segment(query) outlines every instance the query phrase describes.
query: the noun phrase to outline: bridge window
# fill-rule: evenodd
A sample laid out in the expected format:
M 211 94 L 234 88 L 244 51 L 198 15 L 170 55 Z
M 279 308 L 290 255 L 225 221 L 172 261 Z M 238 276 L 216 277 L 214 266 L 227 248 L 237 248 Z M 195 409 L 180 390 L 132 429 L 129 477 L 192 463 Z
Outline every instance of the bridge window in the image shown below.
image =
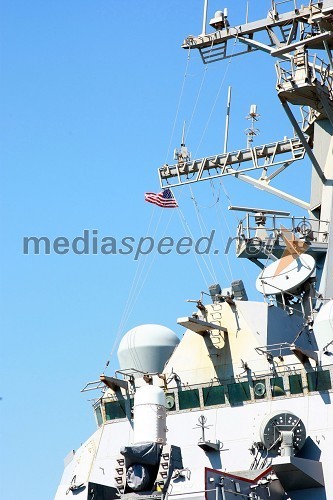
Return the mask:
M 186 390 L 180 391 L 178 392 L 179 404 L 179 409 L 181 410 L 195 408 L 200 407 L 199 390 L 197 389 L 193 389 L 191 390 Z
M 236 404 L 242 403 L 243 401 L 247 401 L 251 399 L 249 384 L 248 382 L 239 382 L 241 383 L 228 384 L 228 389 L 229 401 L 231 405 Z
M 106 420 L 112 420 L 126 417 L 125 400 L 119 400 L 117 401 L 105 403 L 105 408 Z
M 331 389 L 331 384 L 330 373 L 327 369 L 323 371 L 319 371 L 307 373 L 308 388 L 310 392 L 317 391 L 325 391 Z
M 223 386 L 210 386 L 212 387 L 207 387 L 203 388 L 203 394 L 204 406 L 210 406 L 222 404 L 225 404 L 225 391 Z
M 289 376 L 289 380 L 290 392 L 292 394 L 299 394 L 303 393 L 303 389 L 302 378 L 300 374 L 294 374 Z
M 270 381 L 271 391 L 272 397 L 277 397 L 286 395 L 285 394 L 285 392 L 283 382 L 283 378 L 281 377 L 273 377 L 275 378 L 271 378 Z
M 102 414 L 101 407 L 100 405 L 95 408 L 95 413 L 98 426 L 99 428 L 103 423 L 103 419 Z

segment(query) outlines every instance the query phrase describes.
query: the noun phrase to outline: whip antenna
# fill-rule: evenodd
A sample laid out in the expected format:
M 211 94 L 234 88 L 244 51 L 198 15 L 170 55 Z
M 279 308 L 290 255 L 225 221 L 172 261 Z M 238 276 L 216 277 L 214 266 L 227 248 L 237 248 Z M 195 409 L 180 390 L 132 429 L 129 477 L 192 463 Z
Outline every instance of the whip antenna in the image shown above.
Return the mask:
M 228 152 L 227 151 L 228 140 L 229 130 L 230 112 L 231 102 L 231 91 L 232 89 L 230 85 L 228 88 L 227 111 L 226 114 L 226 116 L 225 133 L 224 142 L 223 154 L 224 153 Z

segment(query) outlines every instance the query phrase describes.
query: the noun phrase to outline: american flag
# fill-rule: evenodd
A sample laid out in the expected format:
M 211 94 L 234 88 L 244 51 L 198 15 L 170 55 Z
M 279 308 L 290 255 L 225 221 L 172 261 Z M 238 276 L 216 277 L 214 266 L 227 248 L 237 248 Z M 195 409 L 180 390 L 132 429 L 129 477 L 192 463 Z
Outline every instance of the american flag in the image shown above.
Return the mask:
M 175 199 L 170 189 L 168 188 L 156 194 L 149 192 L 145 193 L 145 201 L 152 203 L 164 208 L 177 208 L 178 204 Z

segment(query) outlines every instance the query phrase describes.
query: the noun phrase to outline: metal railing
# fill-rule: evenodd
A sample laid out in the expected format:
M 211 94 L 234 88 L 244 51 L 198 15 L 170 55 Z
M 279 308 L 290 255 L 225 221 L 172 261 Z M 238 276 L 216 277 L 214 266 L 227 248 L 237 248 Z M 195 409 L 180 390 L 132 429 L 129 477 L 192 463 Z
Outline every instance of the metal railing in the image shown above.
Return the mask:
M 292 6 L 294 11 L 298 11 L 298 4 L 297 0 L 278 0 L 280 1 L 271 0 L 271 6 L 268 12 L 268 17 L 272 17 L 270 18 L 275 19 L 279 16 L 278 15 L 284 12 L 290 11 Z M 283 4 L 287 4 L 286 6 Z
M 280 342 L 282 343 L 268 345 L 259 347 L 256 347 L 255 350 L 258 354 L 274 357 L 281 357 L 292 354 L 291 347 L 293 345 L 287 342 Z
M 333 77 L 331 68 L 329 64 L 315 54 L 308 56 L 309 61 L 309 65 L 312 70 L 312 78 L 319 81 L 322 86 L 327 86 L 328 89 L 331 95 L 332 94 L 333 82 Z
M 271 10 L 276 9 L 277 6 L 280 5 L 288 3 L 288 4 L 292 3 L 293 4 L 295 9 L 299 8 L 298 7 L 297 4 L 297 0 L 282 0 L 278 1 L 272 0 L 271 3 Z
M 326 86 L 331 97 L 332 96 L 333 82 L 333 74 L 330 65 L 322 59 L 316 54 L 309 54 L 305 52 L 293 57 L 291 61 L 279 61 L 275 64 L 277 76 L 277 87 L 280 88 L 287 84 L 294 84 L 297 79 L 297 73 L 301 70 L 305 71 L 304 80 L 307 79 L 313 83 L 317 80 L 322 87 Z M 300 62 L 300 58 L 304 59 L 303 63 Z
M 295 11 L 299 9 L 301 5 L 306 3 L 306 2 L 298 0 L 281 0 L 275 1 L 277 0 L 271 0 L 271 5 L 270 12 L 281 12 L 278 8 L 278 6 L 280 6 L 284 4 L 287 4 L 285 8 L 290 9 L 291 5 L 290 5 L 291 3 Z M 317 1 L 319 0 L 308 0 L 309 2 L 309 6 L 313 6 L 321 3 Z
M 274 240 L 277 240 L 282 237 L 281 230 L 286 229 L 290 231 L 298 237 L 312 241 L 326 243 L 327 241 L 329 230 L 329 222 L 327 221 L 302 217 L 289 216 L 291 217 L 275 215 L 263 215 L 265 223 L 259 226 L 266 230 L 268 234 L 271 233 Z M 248 213 L 244 219 L 238 224 L 237 233 L 238 240 L 248 241 L 255 238 L 259 227 L 256 221 L 256 215 Z
M 311 126 L 319 115 L 320 113 L 314 109 L 308 106 L 300 106 L 301 120 L 299 124 L 303 132 L 306 132 L 309 126 L 310 127 Z

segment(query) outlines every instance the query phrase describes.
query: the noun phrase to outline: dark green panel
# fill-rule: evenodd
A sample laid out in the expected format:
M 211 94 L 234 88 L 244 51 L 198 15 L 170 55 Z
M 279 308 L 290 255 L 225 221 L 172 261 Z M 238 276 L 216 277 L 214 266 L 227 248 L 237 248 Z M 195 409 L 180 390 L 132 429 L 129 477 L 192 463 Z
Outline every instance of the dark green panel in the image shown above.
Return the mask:
M 103 423 L 102 413 L 101 411 L 101 407 L 99 406 L 95 408 L 95 412 L 98 426 L 100 427 Z
M 303 393 L 302 378 L 300 374 L 289 375 L 290 394 L 299 394 Z
M 307 373 L 308 388 L 310 392 L 313 391 L 323 391 L 331 389 L 331 385 L 330 372 L 327 370 L 323 371 L 319 371 L 315 372 Z
M 247 401 L 251 399 L 249 384 L 248 382 L 239 382 L 241 383 L 228 384 L 228 389 L 229 401 L 231 405 L 236 404 L 242 403 L 243 401 Z
M 203 388 L 203 393 L 204 405 L 206 406 L 210 406 L 222 404 L 225 404 L 225 391 L 223 386 L 213 386 L 211 387 L 207 387 Z
M 179 403 L 179 408 L 180 410 L 200 407 L 199 393 L 198 389 L 193 389 L 191 390 L 187 390 L 181 391 L 178 393 Z
M 106 420 L 111 420 L 121 418 L 125 418 L 126 416 L 125 404 L 125 400 L 122 400 L 118 401 L 106 403 L 105 402 L 105 406 Z
M 285 394 L 284 386 L 282 377 L 273 377 L 275 378 L 271 378 L 270 381 L 271 391 L 272 397 L 275 397 L 284 396 Z

